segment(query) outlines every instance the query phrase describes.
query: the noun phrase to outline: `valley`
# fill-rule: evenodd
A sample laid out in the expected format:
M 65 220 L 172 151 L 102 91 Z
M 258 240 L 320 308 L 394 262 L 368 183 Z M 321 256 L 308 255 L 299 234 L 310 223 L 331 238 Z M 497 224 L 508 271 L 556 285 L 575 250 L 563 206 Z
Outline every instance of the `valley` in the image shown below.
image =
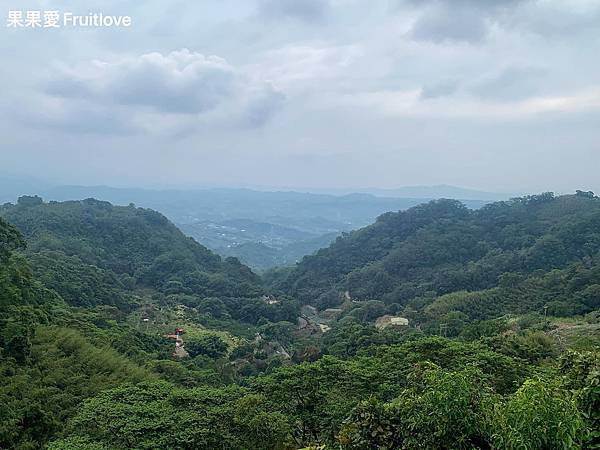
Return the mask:
M 327 246 L 343 233 L 368 225 L 379 215 L 388 211 L 403 210 L 431 199 L 427 197 L 395 197 L 393 192 L 375 191 L 382 195 L 341 192 L 337 194 L 287 191 L 263 191 L 243 189 L 152 190 L 146 189 L 116 188 L 104 186 L 54 186 L 15 177 L 1 184 L 0 201 L 13 202 L 29 189 L 32 195 L 38 194 L 48 200 L 63 201 L 93 198 L 124 206 L 130 203 L 159 211 L 177 225 L 181 230 L 221 256 L 233 256 L 260 273 L 275 267 L 292 265 L 319 249 Z M 399 190 L 398 194 L 422 194 L 433 195 L 446 193 L 461 194 L 469 207 L 478 208 L 503 195 L 473 191 L 445 186 Z
M 470 209 L 455 200 L 436 200 L 401 211 L 383 214 L 371 225 L 349 233 L 292 266 L 269 271 L 261 278 L 233 257 L 222 258 L 181 232 L 164 216 L 152 210 L 91 199 L 59 202 L 26 195 L 0 208 L 0 269 L 1 403 L 8 405 L 0 431 L 0 445 L 9 448 L 216 448 L 225 440 L 230 448 L 299 448 L 310 444 L 362 449 L 365 445 L 417 447 L 416 439 L 436 449 L 449 439 L 488 448 L 514 438 L 554 443 L 566 436 L 578 445 L 593 445 L 598 421 L 584 412 L 597 407 L 600 398 L 595 388 L 600 340 L 599 292 L 600 202 L 592 193 L 578 191 L 576 195 L 558 196 L 546 193 Z M 234 220 L 231 224 L 259 234 L 270 228 Z M 524 418 L 542 415 L 544 426 L 522 426 Z M 447 423 L 429 420 L 442 410 Z
M 33 0 L 4 2 L 0 105 L 0 450 L 600 450 L 600 26 L 600 0 L 342 0 L 98 1 Z

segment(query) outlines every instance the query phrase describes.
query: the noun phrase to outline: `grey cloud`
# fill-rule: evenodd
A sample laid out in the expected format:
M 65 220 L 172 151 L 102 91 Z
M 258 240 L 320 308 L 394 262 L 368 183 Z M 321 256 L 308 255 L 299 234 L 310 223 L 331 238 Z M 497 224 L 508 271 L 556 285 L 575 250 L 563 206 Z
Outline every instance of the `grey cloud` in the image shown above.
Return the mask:
M 439 43 L 446 41 L 452 41 L 477 42 L 482 40 L 485 36 L 487 32 L 487 27 L 485 20 L 478 11 L 470 9 L 457 9 L 452 11 L 444 7 L 442 8 L 434 8 L 426 12 L 417 20 L 412 29 L 411 35 L 414 39 Z
M 565 2 L 543 2 L 532 0 L 398 0 L 394 9 L 399 10 L 403 7 L 409 6 L 420 14 L 415 23 L 411 34 L 414 39 L 439 43 L 447 41 L 477 43 L 485 39 L 492 25 L 498 25 L 504 29 L 537 34 L 546 37 L 573 37 L 583 33 L 597 31 L 600 20 L 600 2 L 579 3 L 575 5 Z
M 530 0 L 428 0 L 417 2 L 412 0 L 407 3 L 424 8 L 412 28 L 411 35 L 414 39 L 439 43 L 448 41 L 474 43 L 482 41 L 487 35 L 490 23 L 500 20 L 506 12 Z
M 449 80 L 447 81 L 443 81 L 439 83 L 427 85 L 423 86 L 421 90 L 420 97 L 422 100 L 433 99 L 443 97 L 451 95 L 457 91 L 459 87 L 459 83 L 454 80 Z
M 533 0 L 397 0 L 396 3 L 397 7 L 408 4 L 414 6 L 428 6 L 433 5 L 451 7 L 458 7 L 460 8 L 465 7 L 483 10 L 491 10 L 499 8 L 515 6 L 517 4 L 530 2 Z
M 112 96 L 115 102 L 127 105 L 145 105 L 161 110 L 178 113 L 198 113 L 210 110 L 232 95 L 235 89 L 235 76 L 232 69 L 224 61 L 217 58 L 187 53 L 176 52 L 166 58 L 159 54 L 144 55 L 132 64 L 115 68 L 115 73 L 104 88 L 107 94 Z
M 259 11 L 262 16 L 268 18 L 292 18 L 311 23 L 314 22 L 320 22 L 327 18 L 330 12 L 331 6 L 328 0 L 260 0 L 259 5 Z
M 596 33 L 600 23 L 600 2 L 591 2 L 585 7 L 575 8 L 566 1 L 562 4 L 544 3 L 535 3 L 531 2 L 519 10 L 519 14 L 514 14 L 507 18 L 506 25 L 513 28 L 520 29 L 525 29 L 539 35 L 546 37 L 560 37 L 565 36 L 574 37 L 580 34 L 589 32 Z
M 258 95 L 254 95 L 244 109 L 244 121 L 248 126 L 255 127 L 260 127 L 267 123 L 277 111 L 281 109 L 285 101 L 285 96 L 270 85 L 267 88 L 262 90 Z
M 49 79 L 44 81 L 43 86 L 43 91 L 48 94 L 68 98 L 81 98 L 90 94 L 90 87 L 86 81 L 76 76 L 68 75 L 62 73 L 58 74 L 53 74 Z
M 42 129 L 59 129 L 75 135 L 87 134 L 98 135 L 110 134 L 115 135 L 127 135 L 134 134 L 138 131 L 134 125 L 128 121 L 126 116 L 120 111 L 116 111 L 106 107 L 99 107 L 81 102 L 73 102 L 66 107 L 48 110 L 40 109 L 30 105 L 24 105 L 13 112 L 14 119 L 27 126 Z
M 474 84 L 470 89 L 471 92 L 483 98 L 502 100 L 517 100 L 534 95 L 540 91 L 541 87 L 541 82 L 547 73 L 544 69 L 536 67 L 516 67 L 512 66 L 504 69 L 498 73 L 488 77 Z
M 52 0 L 53 7 L 85 14 L 88 9 L 134 16 L 135 25 L 127 30 L 6 31 L 0 44 L 4 59 L 0 103 L 2 148 L 15 150 L 0 152 L 1 166 L 24 170 L 60 170 L 65 182 L 71 177 L 91 177 L 103 183 L 155 183 L 159 178 L 182 184 L 230 180 L 256 184 L 348 186 L 352 184 L 373 185 L 468 183 L 487 189 L 521 190 L 534 185 L 543 190 L 598 181 L 594 171 L 600 164 L 598 101 L 600 34 L 597 0 L 560 1 L 404 0 L 390 10 L 387 1 L 332 0 L 324 3 L 298 0 L 224 0 L 217 2 L 94 0 L 78 7 L 65 0 Z M 185 47 L 192 49 L 189 63 L 169 52 Z M 515 170 L 515 157 L 526 167 L 542 163 L 544 171 Z M 45 9 L 46 0 L 32 0 L 32 9 Z M 222 64 L 194 52 L 223 57 Z M 141 57 L 151 51 L 160 53 L 154 61 Z M 411 42 L 406 31 L 412 27 L 418 42 Z M 62 61 L 64 68 L 53 68 L 53 61 Z M 567 105 L 553 109 L 555 99 Z
M 179 113 L 199 113 L 212 109 L 232 95 L 235 90 L 236 77 L 233 68 L 222 59 L 214 56 L 207 57 L 184 49 L 164 56 L 158 53 L 152 53 L 114 63 L 96 61 L 89 67 L 82 69 L 81 72 L 71 70 L 56 74 L 46 87 L 48 93 L 64 97 L 78 96 L 83 94 L 101 101 L 127 105 L 135 105 L 152 107 L 159 111 Z
M 207 56 L 184 49 L 166 54 L 152 53 L 111 62 L 96 61 L 77 68 L 64 68 L 54 73 L 44 86 L 44 93 L 63 100 L 66 110 L 71 106 L 77 110 L 80 97 L 87 99 L 88 109 L 97 111 L 95 116 L 101 116 L 104 109 L 126 108 L 132 125 L 139 124 L 138 115 L 145 114 L 144 120 L 156 120 L 156 115 L 183 115 L 192 118 L 182 122 L 187 128 L 194 117 L 220 121 L 244 122 L 252 126 L 263 126 L 282 105 L 284 96 L 269 83 L 253 77 L 229 65 L 224 59 L 214 56 Z

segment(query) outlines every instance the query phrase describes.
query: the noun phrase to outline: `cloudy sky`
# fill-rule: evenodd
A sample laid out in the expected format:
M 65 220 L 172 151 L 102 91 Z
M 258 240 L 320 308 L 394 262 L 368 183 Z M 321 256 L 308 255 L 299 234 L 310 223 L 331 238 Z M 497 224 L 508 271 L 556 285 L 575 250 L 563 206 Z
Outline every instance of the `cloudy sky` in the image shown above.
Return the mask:
M 5 26 L 10 10 L 56 10 L 84 15 L 90 12 L 132 16 L 131 28 L 73 29 L 2 28 L 0 32 L 0 172 L 32 176 L 55 182 L 128 186 L 251 186 L 335 188 L 449 184 L 499 192 L 570 191 L 577 188 L 600 189 L 600 0 L 170 0 L 2 1 Z

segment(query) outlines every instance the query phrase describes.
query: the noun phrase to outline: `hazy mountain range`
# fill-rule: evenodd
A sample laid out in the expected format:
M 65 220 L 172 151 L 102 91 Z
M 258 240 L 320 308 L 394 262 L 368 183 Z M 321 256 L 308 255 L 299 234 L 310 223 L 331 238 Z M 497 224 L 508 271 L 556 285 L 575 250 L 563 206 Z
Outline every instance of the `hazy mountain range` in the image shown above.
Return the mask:
M 0 176 L 0 202 L 15 202 L 20 195 L 38 195 L 47 200 L 61 201 L 94 198 L 118 205 L 133 203 L 138 206 L 154 209 L 163 213 L 186 233 L 211 249 L 225 256 L 236 256 L 255 269 L 262 270 L 279 265 L 293 264 L 307 254 L 327 245 L 342 233 L 368 225 L 384 212 L 403 210 L 435 198 L 460 198 L 469 208 L 477 208 L 490 201 L 508 198 L 508 195 L 489 193 L 445 185 L 408 187 L 395 189 L 367 189 L 356 192 L 341 190 L 325 192 L 306 192 L 216 188 L 198 189 L 167 189 L 161 190 L 96 186 L 53 185 L 34 179 L 10 176 Z

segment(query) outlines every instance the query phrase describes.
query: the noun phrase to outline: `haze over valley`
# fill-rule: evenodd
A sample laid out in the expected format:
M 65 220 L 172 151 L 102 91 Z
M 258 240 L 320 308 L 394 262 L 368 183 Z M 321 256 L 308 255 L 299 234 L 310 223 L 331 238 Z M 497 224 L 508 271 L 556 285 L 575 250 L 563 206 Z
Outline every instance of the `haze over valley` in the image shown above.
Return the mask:
M 368 225 L 385 212 L 403 210 L 435 198 L 441 198 L 450 195 L 463 199 L 466 205 L 472 208 L 478 208 L 491 201 L 509 196 L 447 186 L 417 187 L 386 191 L 363 189 L 383 195 L 379 196 L 359 191 L 351 193 L 339 192 L 332 194 L 303 192 L 240 189 L 155 190 L 98 186 L 57 186 L 16 177 L 7 177 L 2 184 L 1 202 L 15 201 L 20 194 L 38 195 L 47 200 L 63 201 L 93 198 L 121 205 L 132 203 L 142 207 L 154 209 L 164 214 L 186 234 L 223 256 L 234 256 L 257 271 L 261 271 L 278 266 L 291 265 L 330 243 L 343 233 Z M 422 194 L 430 197 L 393 197 L 392 194 Z

